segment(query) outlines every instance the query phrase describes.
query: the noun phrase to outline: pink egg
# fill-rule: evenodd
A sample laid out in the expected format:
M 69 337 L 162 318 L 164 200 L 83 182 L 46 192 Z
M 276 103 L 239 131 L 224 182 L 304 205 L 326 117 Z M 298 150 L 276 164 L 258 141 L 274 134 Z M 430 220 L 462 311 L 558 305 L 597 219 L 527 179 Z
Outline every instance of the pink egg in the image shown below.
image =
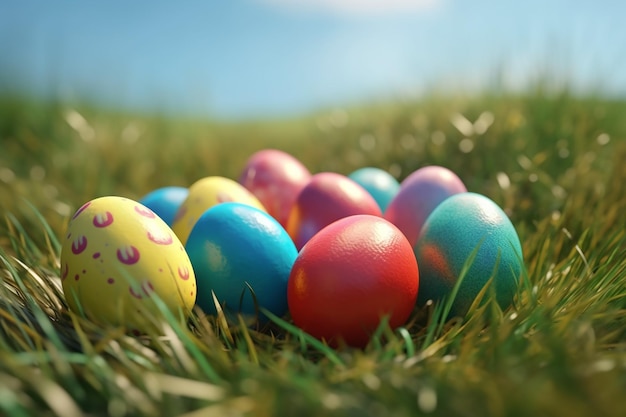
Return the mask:
M 417 170 L 404 179 L 401 184 L 400 189 L 385 211 L 384 217 L 402 231 L 413 247 L 414 246 L 424 223 L 432 211 L 443 201 L 450 196 L 467 190 L 460 178 L 453 172 L 445 167 L 437 166 L 427 166 Z
M 383 216 L 375 199 L 360 185 L 346 176 L 337 173 L 323 172 L 312 176 L 310 181 L 298 195 L 289 215 L 286 229 L 299 251 L 306 242 L 321 229 L 335 221 L 348 216 L 359 214 L 368 214 L 378 216 Z
M 299 161 L 289 154 L 279 150 L 267 149 L 256 152 L 249 158 L 239 178 L 239 182 L 259 199 L 270 215 L 276 219 L 284 228 L 292 206 L 297 196 L 304 186 L 309 182 L 311 175 L 307 168 Z

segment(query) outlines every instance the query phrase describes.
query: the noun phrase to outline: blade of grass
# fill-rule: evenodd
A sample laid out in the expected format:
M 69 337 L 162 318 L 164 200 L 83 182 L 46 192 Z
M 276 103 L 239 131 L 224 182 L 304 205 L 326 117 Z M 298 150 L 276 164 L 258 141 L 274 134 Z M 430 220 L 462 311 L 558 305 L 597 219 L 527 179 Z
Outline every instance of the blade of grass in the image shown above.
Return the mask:
M 334 350 L 314 337 L 308 334 L 296 326 L 291 324 L 275 315 L 267 309 L 262 308 L 261 311 L 276 324 L 288 332 L 302 341 L 301 343 L 305 343 L 311 346 L 323 354 L 331 362 L 335 365 L 343 368 L 345 365 Z

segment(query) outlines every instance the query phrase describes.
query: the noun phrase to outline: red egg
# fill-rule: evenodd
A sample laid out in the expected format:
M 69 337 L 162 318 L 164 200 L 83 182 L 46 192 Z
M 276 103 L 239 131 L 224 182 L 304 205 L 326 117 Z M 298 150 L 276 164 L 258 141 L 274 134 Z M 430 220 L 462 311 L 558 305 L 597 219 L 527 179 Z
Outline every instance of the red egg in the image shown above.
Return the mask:
M 383 218 L 370 215 L 355 215 L 338 220 L 321 230 L 300 251 L 292 268 L 288 283 L 288 305 L 294 323 L 306 332 L 335 346 L 343 342 L 350 346 L 365 347 L 383 317 L 388 317 L 390 327 L 395 328 L 405 323 L 413 310 L 417 296 L 419 283 L 418 266 L 412 247 L 399 229 Z
M 292 205 L 297 196 L 304 186 L 309 182 L 311 175 L 307 168 L 298 160 L 291 155 L 282 151 L 273 149 L 267 149 L 256 152 L 249 158 L 239 178 L 239 182 L 259 199 L 270 215 L 276 219 L 285 228 Z
M 413 247 L 416 243 L 422 227 L 430 213 L 445 199 L 452 195 L 467 191 L 466 187 L 458 176 L 447 168 L 439 166 L 426 166 L 415 171 L 402 181 L 399 191 L 390 203 L 385 212 L 384 217 L 398 227 L 405 235 Z
M 372 195 L 356 182 L 341 174 L 329 172 L 322 172 L 312 176 L 310 181 L 299 193 L 291 210 L 287 223 L 286 229 L 299 251 L 307 241 L 323 228 L 331 223 L 344 217 L 359 214 L 368 214 L 378 216 L 382 216 L 380 208 Z

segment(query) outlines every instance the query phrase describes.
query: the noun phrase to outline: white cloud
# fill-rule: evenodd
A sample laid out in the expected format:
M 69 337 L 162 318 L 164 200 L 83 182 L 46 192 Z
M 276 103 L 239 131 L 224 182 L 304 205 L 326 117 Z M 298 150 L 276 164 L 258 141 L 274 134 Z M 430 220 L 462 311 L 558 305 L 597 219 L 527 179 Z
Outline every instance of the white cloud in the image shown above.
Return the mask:
M 420 13 L 437 9 L 443 4 L 444 0 L 256 0 L 269 5 L 294 11 L 305 12 L 312 12 L 325 13 L 337 15 L 372 15 L 391 14 L 414 13 Z

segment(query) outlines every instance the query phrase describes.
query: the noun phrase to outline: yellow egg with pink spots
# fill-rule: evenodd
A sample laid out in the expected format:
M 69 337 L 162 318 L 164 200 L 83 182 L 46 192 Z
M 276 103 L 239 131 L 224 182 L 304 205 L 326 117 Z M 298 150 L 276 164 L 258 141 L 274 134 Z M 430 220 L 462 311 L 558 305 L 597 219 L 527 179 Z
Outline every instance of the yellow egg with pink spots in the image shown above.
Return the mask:
M 61 275 L 64 294 L 70 309 L 99 323 L 125 326 L 132 333 L 143 332 L 156 326 L 162 317 L 163 305 L 182 321 L 188 316 L 196 301 L 196 279 L 188 256 L 182 244 L 168 225 L 149 208 L 133 200 L 117 196 L 105 196 L 87 202 L 75 213 L 69 223 L 61 252 Z
M 218 176 L 209 176 L 201 179 L 192 184 L 189 188 L 187 197 L 179 207 L 174 219 L 172 228 L 182 243 L 185 244 L 193 228 L 200 217 L 206 210 L 218 204 L 226 202 L 237 202 L 251 206 L 266 212 L 267 211 L 259 199 L 242 185 L 235 181 L 229 178 Z

